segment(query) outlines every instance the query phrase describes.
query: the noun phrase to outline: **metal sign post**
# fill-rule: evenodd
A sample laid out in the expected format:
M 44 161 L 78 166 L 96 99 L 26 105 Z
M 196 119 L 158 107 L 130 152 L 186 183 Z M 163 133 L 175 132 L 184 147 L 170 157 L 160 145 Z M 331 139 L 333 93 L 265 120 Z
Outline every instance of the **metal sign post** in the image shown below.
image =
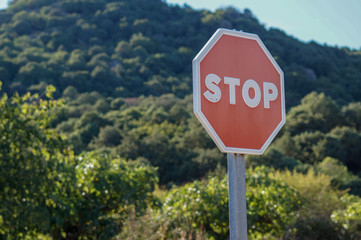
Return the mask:
M 228 171 L 229 197 L 229 216 L 230 238 L 232 240 L 247 240 L 247 224 L 246 201 L 246 189 L 245 166 L 245 155 L 237 154 L 227 153 Z

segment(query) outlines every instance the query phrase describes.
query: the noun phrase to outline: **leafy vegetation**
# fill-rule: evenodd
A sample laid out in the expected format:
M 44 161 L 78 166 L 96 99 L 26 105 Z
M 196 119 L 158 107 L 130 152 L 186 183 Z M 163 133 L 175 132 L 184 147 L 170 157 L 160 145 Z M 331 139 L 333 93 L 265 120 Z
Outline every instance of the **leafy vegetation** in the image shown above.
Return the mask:
M 0 132 L 2 137 L 0 157 L 1 161 L 0 198 L 2 204 L 0 212 L 1 217 L 0 236 L 5 239 L 22 239 L 26 236 L 35 236 L 42 233 L 47 234 L 51 233 L 54 239 L 75 239 L 79 237 L 94 236 L 98 238 L 108 238 L 118 233 L 118 227 L 130 206 L 134 206 L 137 212 L 145 209 L 153 191 L 157 178 L 155 169 L 147 164 L 140 161 L 133 162 L 122 159 L 111 159 L 104 155 L 91 152 L 78 156 L 74 155 L 64 139 L 50 127 L 50 120 L 52 115 L 49 111 L 60 103 L 54 100 L 41 100 L 38 95 L 28 94 L 22 97 L 16 95 L 9 99 L 3 94 L 0 104 L 2 114 L 1 119 Z M 51 87 L 45 95 L 51 96 Z
M 191 60 L 217 28 L 222 27 L 241 30 L 258 34 L 285 72 L 287 107 L 296 106 L 302 97 L 312 91 L 323 92 L 341 104 L 359 101 L 361 58 L 360 52 L 319 45 L 315 42 L 303 43 L 289 36 L 277 29 L 266 29 L 253 15 L 251 11 L 247 9 L 241 12 L 231 7 L 220 9 L 214 12 L 193 10 L 189 7 L 169 6 L 166 2 L 159 0 L 88 0 L 48 0 L 11 0 L 8 9 L 0 12 L 0 78 L 4 84 L 4 89 L 7 93 L 36 91 L 49 84 L 54 85 L 58 91 L 57 96 L 70 85 L 76 88 L 80 93 L 96 91 L 108 96 L 117 97 L 137 97 L 141 95 L 154 95 L 159 96 L 166 93 L 172 93 L 179 98 L 191 93 Z
M 253 239 L 361 239 L 361 211 L 361 108 L 360 97 L 361 51 L 319 45 L 315 42 L 303 43 L 276 29 L 265 29 L 247 8 L 242 12 L 230 7 L 213 12 L 172 5 L 160 0 L 12 0 L 8 8 L 0 12 L 0 79 L 3 83 L 0 107 L 0 239 L 226 239 L 228 235 L 228 194 L 225 156 L 216 147 L 192 113 L 191 78 L 191 59 L 219 26 L 258 34 L 284 71 L 286 84 L 287 123 L 263 156 L 247 156 L 247 190 L 248 236 Z

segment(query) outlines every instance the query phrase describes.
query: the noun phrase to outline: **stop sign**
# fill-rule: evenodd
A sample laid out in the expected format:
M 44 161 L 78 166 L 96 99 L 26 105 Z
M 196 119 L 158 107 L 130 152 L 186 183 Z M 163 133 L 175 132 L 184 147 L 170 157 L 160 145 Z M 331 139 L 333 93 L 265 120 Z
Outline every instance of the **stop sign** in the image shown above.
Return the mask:
M 285 104 L 283 72 L 257 35 L 226 29 L 218 29 L 194 59 L 193 63 L 194 113 L 215 142 L 219 149 L 223 152 L 249 154 L 262 154 L 285 123 Z

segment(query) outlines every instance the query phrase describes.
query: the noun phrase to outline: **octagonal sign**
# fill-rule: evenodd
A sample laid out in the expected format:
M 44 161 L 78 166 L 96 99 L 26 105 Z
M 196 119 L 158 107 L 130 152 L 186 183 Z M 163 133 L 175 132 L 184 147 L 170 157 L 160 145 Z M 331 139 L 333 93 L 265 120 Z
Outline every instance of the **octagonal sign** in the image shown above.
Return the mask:
M 283 72 L 257 35 L 226 29 L 218 29 L 194 59 L 193 64 L 194 113 L 215 142 L 219 149 L 223 152 L 247 154 L 262 154 L 285 123 L 285 105 Z

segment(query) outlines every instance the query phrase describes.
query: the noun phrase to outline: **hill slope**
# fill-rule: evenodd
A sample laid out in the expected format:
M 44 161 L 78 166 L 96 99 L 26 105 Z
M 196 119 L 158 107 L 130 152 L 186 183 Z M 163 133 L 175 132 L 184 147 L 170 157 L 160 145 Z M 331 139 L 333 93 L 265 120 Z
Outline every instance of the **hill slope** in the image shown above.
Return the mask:
M 0 12 L 0 78 L 4 83 L 5 92 L 41 91 L 48 84 L 53 84 L 58 90 L 58 96 L 67 87 L 71 85 L 81 92 L 97 91 L 110 96 L 135 97 L 141 95 L 160 95 L 166 93 L 173 93 L 181 98 L 191 92 L 191 60 L 217 28 L 222 27 L 241 30 L 258 34 L 285 72 L 287 107 L 296 105 L 303 96 L 312 91 L 324 92 L 339 103 L 343 104 L 361 99 L 361 53 L 347 49 L 341 49 L 319 45 L 313 42 L 303 43 L 276 29 L 267 29 L 247 10 L 240 12 L 233 8 L 220 9 L 215 12 L 194 10 L 188 7 L 170 6 L 160 0 L 30 0 L 13 0 L 8 9 Z

